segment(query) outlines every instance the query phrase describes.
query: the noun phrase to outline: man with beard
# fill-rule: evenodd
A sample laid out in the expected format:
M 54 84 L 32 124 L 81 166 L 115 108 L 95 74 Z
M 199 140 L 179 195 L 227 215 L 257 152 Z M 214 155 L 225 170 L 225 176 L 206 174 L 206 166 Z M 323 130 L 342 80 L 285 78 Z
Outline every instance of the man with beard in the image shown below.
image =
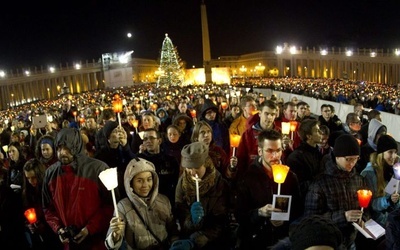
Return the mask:
M 64 244 L 64 249 L 105 249 L 104 240 L 113 211 L 111 195 L 107 190 L 98 177 L 100 173 L 109 167 L 103 162 L 89 157 L 84 154 L 84 147 L 81 135 L 79 130 L 72 128 L 64 128 L 57 135 L 55 144 L 59 161 L 55 163 L 46 170 L 43 185 L 43 206 L 46 220 L 54 232 L 59 234 L 60 241 Z
M 282 136 L 279 132 L 270 129 L 261 131 L 258 136 L 258 155 L 248 169 L 237 186 L 238 190 L 237 201 L 237 218 L 240 225 L 238 235 L 240 242 L 240 249 L 266 249 L 287 236 L 289 232 L 289 223 L 297 219 L 301 214 L 302 208 L 299 183 L 296 175 L 289 170 L 285 182 L 281 184 L 281 190 L 280 195 L 292 195 L 290 214 L 290 221 L 271 220 L 271 212 L 280 212 L 281 210 L 273 207 L 273 195 L 278 193 L 278 184 L 274 181 L 272 171 L 272 165 L 277 164 L 281 164 L 281 159 L 283 150 L 282 145 Z

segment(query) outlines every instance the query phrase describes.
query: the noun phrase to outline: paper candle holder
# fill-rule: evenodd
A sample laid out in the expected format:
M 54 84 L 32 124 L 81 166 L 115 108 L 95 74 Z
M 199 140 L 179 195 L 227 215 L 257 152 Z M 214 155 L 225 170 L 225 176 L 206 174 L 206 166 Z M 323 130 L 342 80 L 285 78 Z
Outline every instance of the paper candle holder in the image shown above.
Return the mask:
M 24 213 L 24 214 L 29 223 L 32 224 L 36 222 L 37 220 L 36 213 L 34 208 L 31 208 L 27 209 Z
M 358 190 L 357 193 L 359 204 L 361 208 L 362 211 L 364 209 L 362 208 L 367 208 L 372 197 L 372 191 L 368 190 Z
M 284 183 L 284 182 L 286 178 L 290 168 L 288 166 L 281 164 L 273 164 L 272 166 L 272 170 L 273 174 L 274 182 L 279 183 Z
M 282 134 L 287 135 L 289 135 L 290 131 L 290 122 L 282 122 L 281 124 L 282 128 L 281 130 Z

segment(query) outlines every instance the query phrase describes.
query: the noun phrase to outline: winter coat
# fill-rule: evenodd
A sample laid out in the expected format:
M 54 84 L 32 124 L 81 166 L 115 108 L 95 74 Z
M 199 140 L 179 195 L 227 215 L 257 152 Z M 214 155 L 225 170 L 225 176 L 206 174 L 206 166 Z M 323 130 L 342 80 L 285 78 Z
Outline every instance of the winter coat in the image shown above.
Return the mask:
M 56 153 L 56 148 L 54 144 L 54 137 L 53 137 L 49 135 L 44 135 L 40 137 L 36 144 L 35 151 L 35 156 L 44 166 L 45 164 L 46 169 L 58 161 L 58 159 Z M 52 142 L 53 143 L 52 147 L 53 151 L 53 157 L 49 159 L 45 159 L 42 154 L 41 145 L 43 140 L 48 140 Z
M 213 134 L 213 139 L 216 145 L 220 146 L 228 155 L 230 152 L 229 129 L 226 126 L 222 121 L 218 108 L 210 99 L 206 99 L 202 107 L 201 115 L 200 120 L 204 120 L 205 121 L 211 126 Z M 215 120 L 211 121 L 206 119 L 205 116 L 206 112 L 211 109 L 212 109 L 216 112 L 216 116 Z
M 120 145 L 116 148 L 111 148 L 107 142 L 107 147 L 103 147 L 95 153 L 95 158 L 104 162 L 111 168 L 117 167 L 118 183 L 123 183 L 123 178 L 125 171 L 126 167 L 132 158 L 133 159 L 135 156 L 127 143 L 125 146 Z M 121 199 L 126 197 L 125 189 L 123 185 L 119 185 L 118 188 Z
M 119 217 L 126 222 L 123 236 L 119 241 L 114 243 L 114 247 L 111 248 L 112 244 L 109 244 L 110 240 L 112 241 L 111 229 L 108 230 L 106 241 L 106 245 L 108 249 L 117 249 L 121 246 L 123 239 L 128 249 L 157 249 L 160 244 L 149 231 L 149 229 L 166 245 L 170 245 L 170 241 L 178 238 L 178 231 L 176 223 L 172 213 L 171 203 L 167 197 L 158 193 L 159 179 L 155 171 L 154 167 L 148 164 L 143 164 L 136 166 L 129 164 L 126 169 L 124 176 L 124 186 L 127 193 L 127 197 L 118 202 L 117 208 L 118 208 Z M 131 184 L 135 175 L 147 171 L 152 173 L 153 179 L 153 186 L 152 190 L 147 198 L 143 198 L 134 193 Z M 135 210 L 134 206 L 145 221 L 145 225 Z
M 376 119 L 372 119 L 369 124 L 368 129 L 368 134 L 367 143 L 362 146 L 361 148 L 360 159 L 358 163 L 359 168 L 356 170 L 360 173 L 366 166 L 370 159 L 369 158 L 371 153 L 376 152 L 377 148 L 376 139 L 377 133 L 382 129 L 386 129 L 386 127 L 383 123 Z
M 200 201 L 204 211 L 204 216 L 198 225 L 193 224 L 190 211 L 192 203 L 196 201 L 195 181 L 184 171 L 182 175 L 180 176 L 176 190 L 176 212 L 181 228 L 182 238 L 189 238 L 195 241 L 198 248 L 206 247 L 212 249 L 212 246 L 221 246 L 227 224 L 228 215 L 228 189 L 227 182 L 223 179 L 221 175 L 214 167 L 210 158 L 207 158 L 205 165 L 206 167 L 206 172 L 199 184 Z
M 387 219 L 386 230 L 386 249 L 400 249 L 400 236 L 399 238 L 400 232 L 400 209 L 396 209 L 388 215 Z
M 360 209 L 357 195 L 357 191 L 367 187 L 363 177 L 356 173 L 355 168 L 350 172 L 340 170 L 336 164 L 333 153 L 331 157 L 326 164 L 325 170 L 314 182 L 310 187 L 306 197 L 305 203 L 304 216 L 307 216 L 315 214 L 322 215 L 331 220 L 338 226 L 342 233 L 343 237 L 343 243 L 346 248 L 352 245 L 356 237 L 357 231 L 353 225 L 346 220 L 345 212 L 349 210 L 356 210 Z
M 237 208 L 236 217 L 239 223 L 239 238 L 241 242 L 240 249 L 264 249 L 277 243 L 281 239 L 288 236 L 289 228 L 289 223 L 297 219 L 301 215 L 302 209 L 302 205 L 300 195 L 300 186 L 296 174 L 291 171 L 289 171 L 284 183 L 281 184 L 281 195 L 292 195 L 290 214 L 290 220 L 285 222 L 281 227 L 275 227 L 270 223 L 270 218 L 259 216 L 258 209 L 268 204 L 273 204 L 273 195 L 278 193 L 278 184 L 274 182 L 273 178 L 270 178 L 261 162 L 258 156 L 238 183 Z
M 322 155 L 317 147 L 313 147 L 305 142 L 301 142 L 300 146 L 293 151 L 288 157 L 286 163 L 290 168 L 297 176 L 300 184 L 302 198 L 303 196 L 304 198 L 308 191 L 310 185 L 317 175 L 321 173 L 323 168 L 322 169 L 321 163 L 322 159 Z
M 109 223 L 112 215 L 113 209 L 111 194 L 102 183 L 98 176 L 104 170 L 109 167 L 103 162 L 89 157 L 84 154 L 84 147 L 79 130 L 72 128 L 64 128 L 57 134 L 55 145 L 64 145 L 69 148 L 74 158 L 73 162 L 70 165 L 62 166 L 60 160 L 48 168 L 45 173 L 43 188 L 43 206 L 46 220 L 53 231 L 57 233 L 60 228 L 74 225 L 80 230 L 85 227 L 88 229 L 89 235 L 81 244 L 75 245 L 72 243 L 65 245 L 66 250 L 69 247 L 73 249 L 105 249 L 104 240 Z
M 391 194 L 385 193 L 385 196 L 378 197 L 375 195 L 377 192 L 377 181 L 376 170 L 372 166 L 371 162 L 369 162 L 364 170 L 361 172 L 361 176 L 363 176 L 373 194 L 373 197 L 371 201 L 371 215 L 372 219 L 379 223 L 381 226 L 385 227 L 387 218 L 389 213 L 394 210 L 400 208 L 400 203 L 393 204 L 391 201 Z M 387 185 L 390 180 L 386 180 L 386 185 Z

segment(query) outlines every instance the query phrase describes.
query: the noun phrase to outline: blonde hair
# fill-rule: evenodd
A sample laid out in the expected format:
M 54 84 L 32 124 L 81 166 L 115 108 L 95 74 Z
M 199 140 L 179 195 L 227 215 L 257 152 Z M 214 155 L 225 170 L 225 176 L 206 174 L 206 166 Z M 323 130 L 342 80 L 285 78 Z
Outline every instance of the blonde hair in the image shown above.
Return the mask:
M 386 184 L 384 177 L 384 165 L 385 161 L 383 155 L 385 154 L 383 153 L 378 154 L 375 152 L 370 155 L 370 161 L 374 170 L 375 170 L 376 175 L 377 179 L 377 189 L 376 194 L 373 195 L 376 197 L 381 197 L 385 195 L 385 191 L 384 191 Z

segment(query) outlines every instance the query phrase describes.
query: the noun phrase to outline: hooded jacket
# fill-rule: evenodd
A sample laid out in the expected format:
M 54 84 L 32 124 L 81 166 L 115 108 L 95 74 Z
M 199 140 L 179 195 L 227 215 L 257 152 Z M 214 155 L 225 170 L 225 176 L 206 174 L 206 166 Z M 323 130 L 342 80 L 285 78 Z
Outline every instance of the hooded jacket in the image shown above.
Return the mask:
M 134 158 L 127 166 L 124 176 L 124 185 L 128 197 L 125 198 L 118 202 L 118 212 L 121 219 L 126 222 L 124 236 L 118 242 L 112 243 L 112 229 L 108 230 L 106 241 L 106 245 L 108 249 L 117 249 L 121 246 L 123 238 L 127 244 L 127 249 L 148 249 L 160 245 L 147 228 L 150 228 L 159 239 L 167 244 L 172 240 L 176 240 L 178 236 L 177 226 L 174 219 L 170 202 L 166 196 L 158 193 L 159 179 L 154 166 L 151 162 L 141 158 Z M 152 172 L 153 184 L 152 190 L 146 198 L 141 197 L 134 193 L 131 186 L 132 180 L 136 175 L 143 172 Z M 136 207 L 141 216 L 145 221 L 145 225 L 136 212 L 134 206 Z
M 367 143 L 365 144 L 361 147 L 360 160 L 358 161 L 357 172 L 361 172 L 366 166 L 369 161 L 370 154 L 377 151 L 377 146 L 376 142 L 378 131 L 379 133 L 384 129 L 386 132 L 387 130 L 386 126 L 383 123 L 376 119 L 372 119 L 369 124 L 368 129 L 368 136 Z
M 230 152 L 229 129 L 226 126 L 222 121 L 221 118 L 218 108 L 210 99 L 206 99 L 202 107 L 202 109 L 200 119 L 205 121 L 211 126 L 213 135 L 213 139 L 216 145 L 217 145 L 224 149 L 224 150 L 228 155 Z M 215 120 L 211 121 L 205 118 L 206 112 L 211 109 L 216 112 L 216 116 Z
M 63 128 L 57 135 L 55 142 L 56 147 L 63 145 L 69 149 L 74 157 L 73 162 L 68 165 L 64 166 L 58 161 L 47 169 L 45 173 L 43 187 L 43 207 L 47 223 L 49 224 L 53 231 L 57 233 L 60 228 L 74 225 L 80 230 L 85 227 L 89 232 L 89 236 L 81 243 L 77 249 L 104 249 L 104 240 L 113 209 L 111 194 L 102 183 L 98 176 L 104 170 L 109 167 L 103 162 L 89 157 L 84 154 L 84 148 L 81 136 L 79 130 L 72 128 Z M 65 249 L 69 249 L 69 245 L 64 245 Z

